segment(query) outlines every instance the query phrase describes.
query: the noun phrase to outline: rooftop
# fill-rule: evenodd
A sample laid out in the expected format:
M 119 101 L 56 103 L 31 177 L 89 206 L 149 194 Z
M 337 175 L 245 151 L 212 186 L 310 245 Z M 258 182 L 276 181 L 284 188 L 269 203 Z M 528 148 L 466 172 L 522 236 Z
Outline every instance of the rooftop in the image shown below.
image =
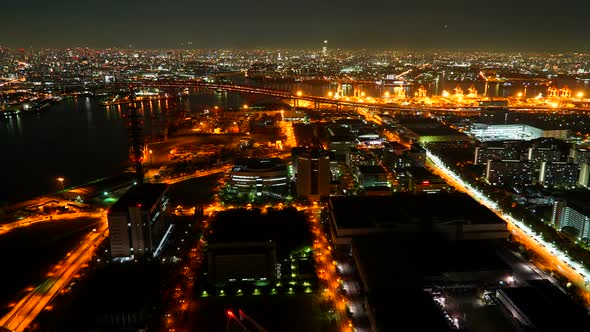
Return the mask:
M 330 205 L 339 228 L 356 228 L 391 227 L 397 224 L 419 224 L 446 223 L 460 220 L 472 224 L 493 224 L 505 223 L 492 212 L 465 194 L 457 193 L 446 193 L 423 195 L 416 195 L 409 193 L 395 193 L 390 197 L 330 197 Z
M 278 170 L 286 168 L 286 165 L 283 164 L 280 158 L 244 158 L 236 160 L 232 169 L 232 172 L 237 172 L 260 171 L 265 171 Z
M 588 326 L 590 320 L 584 308 L 575 304 L 567 295 L 558 289 L 548 281 L 544 280 L 527 281 L 530 285 L 528 287 L 506 288 L 501 290 L 529 319 L 538 331 L 572 331 L 577 329 L 581 326 Z
M 378 290 L 398 288 L 413 288 L 422 289 L 429 286 L 428 279 L 453 278 L 457 273 L 468 274 L 473 273 L 474 278 L 479 278 L 478 272 L 496 271 L 509 273 L 511 269 L 496 253 L 496 245 L 489 241 L 448 241 L 440 234 L 409 234 L 389 233 L 375 236 L 355 238 L 352 244 L 355 260 L 359 266 L 359 273 L 370 290 Z
M 111 207 L 110 212 L 128 212 L 128 207 L 133 205 L 149 209 L 157 202 L 160 197 L 167 189 L 169 185 L 158 183 L 145 184 L 133 186 Z

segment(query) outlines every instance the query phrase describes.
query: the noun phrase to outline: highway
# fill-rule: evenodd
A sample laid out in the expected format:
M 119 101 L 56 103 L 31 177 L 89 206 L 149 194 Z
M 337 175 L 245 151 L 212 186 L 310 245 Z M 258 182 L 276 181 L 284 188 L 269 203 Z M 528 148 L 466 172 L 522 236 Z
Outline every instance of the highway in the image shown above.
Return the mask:
M 52 222 L 69 220 L 83 218 L 96 218 L 102 216 L 103 212 L 79 212 L 75 213 L 70 213 L 58 215 L 51 218 L 49 216 L 35 217 L 28 217 L 24 219 L 14 222 L 6 224 L 0 225 L 0 235 L 3 235 L 9 232 L 19 228 L 26 227 L 39 223 L 46 222 Z
M 164 180 L 163 182 L 169 184 L 173 184 L 196 178 L 208 176 L 219 173 L 226 172 L 230 170 L 232 166 L 223 166 L 221 167 L 215 168 L 204 171 L 196 172 L 195 173 L 180 177 L 177 178 Z
M 438 157 L 427 150 L 427 155 L 429 159 L 432 170 L 439 175 L 458 190 L 468 194 L 477 201 L 491 210 L 499 217 L 507 222 L 508 229 L 512 234 L 515 239 L 540 256 L 550 268 L 557 271 L 575 285 L 583 289 L 587 296 L 590 291 L 588 282 L 590 279 L 590 271 L 580 263 L 574 261 L 551 243 L 544 241 L 541 236 L 533 231 L 525 224 L 499 209 L 496 203 L 491 200 L 485 195 L 464 181 L 444 164 Z
M 34 320 L 37 316 L 62 290 L 68 286 L 73 279 L 79 272 L 90 260 L 99 246 L 106 237 L 108 233 L 107 217 L 103 213 L 101 225 L 95 231 L 91 232 L 80 242 L 79 246 L 69 252 L 65 258 L 55 266 L 47 279 L 26 295 L 12 308 L 10 312 L 0 319 L 0 326 L 12 331 L 19 332 L 24 331 Z

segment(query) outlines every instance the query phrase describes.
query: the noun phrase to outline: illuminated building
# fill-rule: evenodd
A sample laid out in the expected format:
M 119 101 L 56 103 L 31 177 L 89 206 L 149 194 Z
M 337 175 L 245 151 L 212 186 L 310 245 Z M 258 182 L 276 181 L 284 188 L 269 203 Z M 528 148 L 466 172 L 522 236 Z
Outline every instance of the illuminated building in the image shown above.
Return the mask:
M 575 187 L 579 178 L 580 168 L 575 164 L 567 162 L 551 161 L 542 161 L 539 173 L 539 180 L 538 182 L 546 187 L 550 186 L 555 187 L 568 188 L 570 189 Z
M 114 259 L 125 260 L 144 257 L 149 258 L 158 256 L 171 230 L 168 218 L 169 202 L 168 187 L 164 184 L 144 184 L 131 187 L 109 210 L 108 217 L 111 255 Z
M 485 177 L 487 182 L 492 185 L 497 185 L 499 186 L 508 184 L 513 185 L 529 185 L 533 183 L 534 166 L 531 162 L 516 160 L 488 160 L 486 170 Z
M 423 119 L 419 120 L 414 120 L 410 122 L 403 122 L 402 124 L 408 131 L 413 140 L 420 143 L 453 141 L 460 142 L 469 142 L 473 140 L 463 133 L 442 124 L 435 120 L 427 119 Z
M 495 146 L 487 143 L 481 144 L 475 148 L 475 156 L 474 165 L 486 165 L 489 160 L 519 160 L 521 157 L 521 149 L 519 141 L 504 141 L 499 145 Z
M 543 137 L 543 131 L 538 128 L 523 124 L 492 125 L 480 123 L 474 123 L 470 129 L 469 133 L 480 141 L 518 140 L 531 140 Z
M 229 174 L 229 185 L 237 191 L 243 193 L 255 193 L 260 196 L 265 193 L 286 193 L 288 190 L 288 171 L 286 165 L 282 163 L 279 158 L 246 158 L 237 160 Z
M 474 123 L 469 130 L 469 134 L 478 140 L 483 142 L 488 141 L 517 140 L 523 140 L 527 141 L 544 137 L 548 138 L 567 139 L 570 135 L 570 129 L 545 130 L 524 124 L 496 124 Z
M 578 239 L 586 241 L 590 240 L 590 199 L 585 195 L 578 195 L 574 196 L 570 194 L 570 197 L 556 199 L 553 206 L 552 221 L 553 226 L 558 230 L 563 231 L 565 227 L 569 227 L 572 231 L 574 228 Z
M 408 180 L 408 190 L 416 194 L 425 193 L 431 194 L 432 193 L 437 193 L 443 191 L 450 191 L 451 187 L 443 179 L 427 170 L 426 168 L 420 167 L 412 167 L 404 169 L 406 173 Z
M 577 148 L 575 147 L 570 149 L 570 152 L 569 157 L 573 159 L 574 163 L 582 165 L 586 160 L 588 158 L 590 158 L 590 149 L 579 147 L 581 148 Z
M 528 151 L 527 159 L 537 164 L 541 163 L 542 161 L 555 162 L 562 160 L 564 156 L 563 156 L 562 152 L 558 149 L 556 145 L 549 147 L 542 147 L 534 146 L 529 148 Z
M 328 197 L 330 194 L 330 183 L 331 179 L 330 160 L 328 152 L 322 149 L 309 149 L 306 151 L 299 154 L 297 168 L 297 179 L 296 183 L 297 191 L 297 195 L 301 197 L 305 197 L 311 200 L 319 200 L 320 197 Z
M 584 161 L 579 164 L 580 170 L 578 181 L 578 185 L 583 186 L 581 187 L 589 188 L 590 182 L 589 184 L 590 176 L 590 158 L 586 158 Z

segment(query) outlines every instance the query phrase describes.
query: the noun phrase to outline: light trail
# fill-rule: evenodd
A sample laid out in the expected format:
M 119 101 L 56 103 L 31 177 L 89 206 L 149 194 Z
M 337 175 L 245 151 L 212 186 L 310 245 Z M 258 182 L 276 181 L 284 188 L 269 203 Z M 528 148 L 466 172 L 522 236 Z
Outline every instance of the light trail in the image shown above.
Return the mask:
M 72 280 L 78 273 L 84 265 L 88 263 L 93 256 L 97 249 L 108 234 L 107 216 L 103 216 L 103 220 L 95 232 L 90 232 L 81 242 L 79 246 L 72 251 L 59 263 L 56 266 L 50 277 L 20 300 L 0 321 L 0 325 L 10 331 L 20 332 L 25 330 L 34 320 L 37 316 L 59 293 L 63 289 L 69 285 Z
M 516 234 L 519 239 L 526 242 L 539 252 L 543 254 L 544 258 L 555 264 L 561 274 L 562 274 L 587 292 L 590 291 L 588 280 L 590 280 L 590 271 L 581 264 L 575 261 L 565 253 L 559 249 L 552 243 L 543 240 L 542 236 L 531 229 L 528 225 L 506 213 L 499 208 L 497 203 L 493 201 L 483 193 L 464 181 L 436 156 L 430 150 L 426 149 L 427 156 L 446 178 L 457 184 L 468 194 L 508 223 L 509 228 L 511 232 Z

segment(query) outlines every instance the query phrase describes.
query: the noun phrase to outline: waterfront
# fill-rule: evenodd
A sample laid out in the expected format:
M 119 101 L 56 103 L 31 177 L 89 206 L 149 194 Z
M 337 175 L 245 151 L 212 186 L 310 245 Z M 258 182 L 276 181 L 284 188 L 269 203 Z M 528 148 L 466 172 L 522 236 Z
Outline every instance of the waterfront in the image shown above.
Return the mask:
M 56 180 L 59 176 L 64 178 L 64 188 L 83 184 L 98 178 L 112 176 L 120 173 L 128 166 L 127 129 L 124 117 L 126 106 L 100 106 L 99 98 L 87 97 L 79 97 L 65 100 L 41 113 L 9 118 L 0 121 L 0 149 L 8 162 L 1 163 L 0 171 L 3 176 L 0 192 L 0 205 L 19 201 L 60 190 L 62 185 Z M 194 111 L 202 110 L 215 105 L 224 110 L 242 107 L 244 103 L 263 102 L 265 98 L 245 99 L 238 95 L 227 92 L 218 93 L 209 89 L 192 90 L 190 95 L 173 99 L 144 102 L 141 106 L 146 137 L 161 132 L 165 122 L 161 120 L 171 116 L 182 117 Z M 301 83 L 256 82 L 249 79 L 233 78 L 238 83 L 254 84 L 291 91 L 301 90 L 309 94 L 324 96 L 337 87 L 333 84 L 321 83 L 313 84 Z M 487 89 L 491 97 L 513 96 L 523 89 L 521 85 L 505 86 L 500 83 L 490 83 Z M 441 81 L 440 85 L 434 83 L 425 86 L 429 94 L 433 93 L 440 94 L 443 90 L 452 91 L 459 82 L 449 81 Z M 394 87 L 372 84 L 361 87 L 370 96 L 380 96 L 386 91 L 394 92 Z M 568 84 L 576 91 L 588 91 L 587 86 L 575 81 L 559 81 L 558 85 Z M 527 96 L 545 92 L 546 86 L 537 86 L 528 88 Z M 481 95 L 485 91 L 484 82 L 476 82 L 475 86 Z M 405 87 L 407 95 L 412 95 L 420 85 Z M 347 95 L 352 95 L 352 85 L 345 85 L 343 89 Z M 471 82 L 460 82 L 463 90 L 470 86 Z
M 96 179 L 120 174 L 128 165 L 128 153 L 127 128 L 124 116 L 126 106 L 101 106 L 98 98 L 84 97 L 65 100 L 42 113 L 14 117 L 0 121 L 0 149 L 5 161 L 0 166 L 2 181 L 0 188 L 0 205 L 24 200 L 60 190 L 62 185 L 57 181 L 58 177 L 64 177 L 64 188 L 80 185 Z M 242 104 L 242 98 L 234 94 L 219 94 L 206 90 L 198 90 L 189 96 L 168 101 L 155 101 L 142 103 L 141 108 L 144 124 L 144 133 L 147 137 L 160 129 L 153 120 L 170 112 L 178 112 L 182 114 L 196 110 L 200 110 L 214 104 L 223 107 L 237 107 Z

